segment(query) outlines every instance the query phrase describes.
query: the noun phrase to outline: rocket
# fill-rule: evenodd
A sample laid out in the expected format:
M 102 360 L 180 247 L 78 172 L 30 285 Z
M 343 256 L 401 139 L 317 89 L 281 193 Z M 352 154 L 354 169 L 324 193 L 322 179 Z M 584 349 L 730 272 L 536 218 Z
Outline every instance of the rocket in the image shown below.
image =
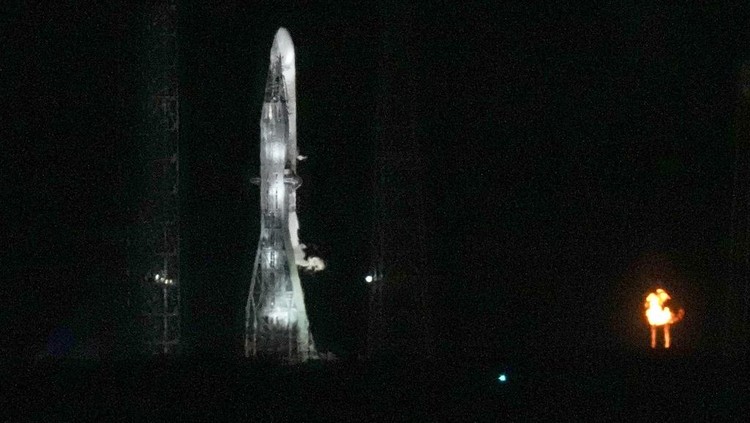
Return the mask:
M 252 276 L 246 311 L 245 355 L 279 358 L 289 362 L 299 362 L 315 357 L 316 353 L 310 333 L 296 257 L 302 253 L 298 238 L 299 223 L 296 212 L 296 190 L 302 183 L 297 174 L 296 104 L 294 46 L 287 30 L 281 27 L 275 35 L 270 54 L 270 60 L 260 120 L 260 177 L 253 180 L 260 186 L 261 225 L 259 241 Z

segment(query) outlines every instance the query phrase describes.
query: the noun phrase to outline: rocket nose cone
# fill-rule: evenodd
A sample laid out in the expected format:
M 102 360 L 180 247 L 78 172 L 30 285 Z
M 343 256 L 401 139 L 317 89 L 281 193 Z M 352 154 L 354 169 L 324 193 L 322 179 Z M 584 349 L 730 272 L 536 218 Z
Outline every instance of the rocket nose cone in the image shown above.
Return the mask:
M 285 67 L 294 63 L 294 46 L 290 35 L 287 29 L 283 27 L 280 27 L 275 34 L 271 52 L 271 59 L 273 60 L 274 56 L 281 57 L 282 59 L 282 63 Z
M 282 27 L 280 27 L 277 31 L 274 37 L 274 43 L 276 44 L 283 41 L 284 40 L 291 40 L 291 38 L 290 34 L 286 28 Z

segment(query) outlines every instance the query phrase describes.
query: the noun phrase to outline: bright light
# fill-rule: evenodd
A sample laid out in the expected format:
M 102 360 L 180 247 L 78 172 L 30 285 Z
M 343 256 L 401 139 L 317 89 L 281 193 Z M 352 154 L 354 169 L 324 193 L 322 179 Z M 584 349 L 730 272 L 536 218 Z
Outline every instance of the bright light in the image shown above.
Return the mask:
M 373 281 L 373 277 L 371 275 L 367 275 L 365 278 L 365 280 L 367 283 L 371 283 Z
M 501 373 L 498 377 L 498 381 L 502 383 L 505 383 L 507 381 L 507 377 L 505 373 Z
M 663 307 L 664 303 L 671 298 L 663 289 L 657 289 L 656 292 L 649 293 L 646 299 L 645 308 L 646 306 L 646 316 L 650 325 L 655 326 L 662 326 L 669 323 L 673 319 L 673 314 L 669 307 Z
M 174 280 L 165 276 L 163 276 L 158 273 L 154 275 L 154 281 L 161 284 L 168 285 L 172 285 L 174 284 Z
M 273 307 L 267 315 L 275 324 L 284 326 L 291 325 L 295 324 L 297 320 L 296 317 L 296 313 L 292 310 L 287 309 L 283 309 L 278 305 Z
M 285 159 L 286 153 L 286 144 L 279 142 L 274 142 L 272 143 L 268 143 L 269 150 L 267 154 L 271 162 L 276 163 L 283 163 Z
M 672 299 L 664 289 L 656 289 L 656 291 L 648 294 L 645 304 L 646 309 L 645 314 L 651 329 L 651 348 L 656 348 L 657 327 L 663 327 L 664 337 L 664 348 L 670 348 L 670 325 L 679 321 L 684 315 L 684 310 L 680 309 L 677 314 L 673 313 L 669 307 L 664 307 L 666 301 Z

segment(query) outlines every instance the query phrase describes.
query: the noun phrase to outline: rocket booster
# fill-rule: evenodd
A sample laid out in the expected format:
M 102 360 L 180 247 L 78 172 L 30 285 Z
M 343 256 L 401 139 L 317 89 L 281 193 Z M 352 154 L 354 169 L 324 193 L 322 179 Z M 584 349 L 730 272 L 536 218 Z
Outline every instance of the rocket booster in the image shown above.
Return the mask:
M 280 28 L 275 35 L 270 54 L 270 60 L 260 120 L 260 177 L 255 179 L 261 189 L 261 233 L 252 278 L 246 313 L 246 328 L 245 347 L 246 355 L 286 353 L 288 360 L 295 356 L 302 362 L 316 355 L 314 344 L 310 333 L 296 257 L 302 254 L 298 238 L 299 223 L 296 212 L 296 190 L 301 183 L 296 171 L 297 154 L 296 131 L 296 107 L 294 47 L 287 29 Z

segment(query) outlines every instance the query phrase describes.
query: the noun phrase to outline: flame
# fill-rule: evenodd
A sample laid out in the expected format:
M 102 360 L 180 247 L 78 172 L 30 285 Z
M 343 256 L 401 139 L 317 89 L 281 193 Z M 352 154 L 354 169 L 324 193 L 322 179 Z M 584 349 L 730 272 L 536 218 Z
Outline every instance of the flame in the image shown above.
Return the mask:
M 684 315 L 684 310 L 680 309 L 677 314 L 673 313 L 669 307 L 664 307 L 665 301 L 672 299 L 664 289 L 656 289 L 656 291 L 648 294 L 646 298 L 645 306 L 646 310 L 645 314 L 651 329 L 651 347 L 656 349 L 656 327 L 662 326 L 664 331 L 664 348 L 670 348 L 670 325 L 679 321 Z
M 655 326 L 662 326 L 670 323 L 673 318 L 673 314 L 669 308 L 670 307 L 663 307 L 664 303 L 671 298 L 663 289 L 657 289 L 656 292 L 649 293 L 646 299 L 646 316 L 650 325 Z

